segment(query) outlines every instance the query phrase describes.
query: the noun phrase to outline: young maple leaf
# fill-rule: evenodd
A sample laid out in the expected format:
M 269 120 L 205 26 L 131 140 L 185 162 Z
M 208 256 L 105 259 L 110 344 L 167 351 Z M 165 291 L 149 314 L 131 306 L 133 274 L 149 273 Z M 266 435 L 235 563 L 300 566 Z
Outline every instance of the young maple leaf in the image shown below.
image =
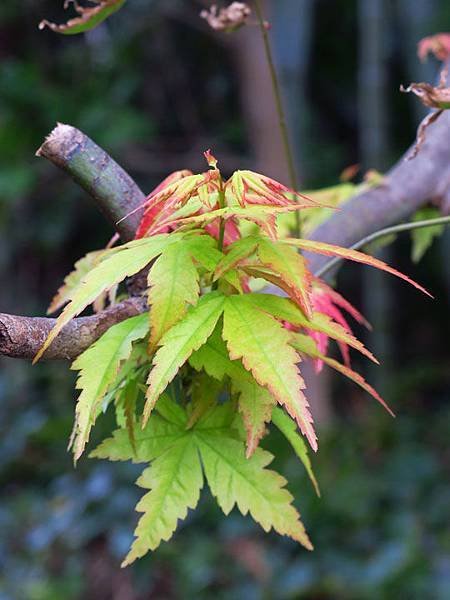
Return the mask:
M 370 351 L 365 348 L 363 344 L 339 324 L 333 321 L 326 315 L 315 311 L 310 319 L 306 318 L 302 311 L 292 300 L 271 294 L 255 293 L 241 295 L 241 302 L 250 304 L 271 315 L 284 324 L 285 328 L 291 330 L 296 328 L 309 329 L 325 334 L 332 339 L 342 342 L 357 350 L 374 362 L 378 364 L 377 360 Z M 292 327 L 286 328 L 287 323 Z
M 349 367 L 344 365 L 320 352 L 314 341 L 310 335 L 305 335 L 296 333 L 292 335 L 291 343 L 300 353 L 315 360 L 319 360 L 325 363 L 329 366 L 353 381 L 373 397 L 395 418 L 395 415 L 390 408 L 373 387 L 368 384 L 360 374 L 354 371 Z
M 337 323 L 350 334 L 354 335 L 345 317 L 340 309 L 343 309 L 352 316 L 360 323 L 370 328 L 369 324 L 357 310 L 337 292 L 328 286 L 321 280 L 315 279 L 312 288 L 311 300 L 314 311 L 327 315 Z M 326 333 L 308 330 L 308 334 L 317 344 L 319 351 L 323 354 L 327 353 L 329 342 L 329 337 Z M 349 346 L 345 342 L 337 341 L 346 366 L 350 366 Z M 323 361 L 319 359 L 314 360 L 315 369 L 317 373 L 321 371 L 323 366 Z
M 136 431 L 135 449 L 125 430 L 118 430 L 92 453 L 92 457 L 123 461 L 128 460 L 139 463 L 150 463 L 136 483 L 142 487 L 149 490 L 138 503 L 137 510 L 143 513 L 136 528 L 136 538 L 122 566 L 129 564 L 171 537 L 179 521 L 185 518 L 189 509 L 196 507 L 205 478 L 222 511 L 228 515 L 235 505 L 243 515 L 250 513 L 266 532 L 272 529 L 297 541 L 311 551 L 312 547 L 298 512 L 292 504 L 293 497 L 285 488 L 286 480 L 277 473 L 267 468 L 273 459 L 271 454 L 258 448 L 250 458 L 246 458 L 243 443 L 234 424 L 234 411 L 229 402 L 206 412 L 191 428 L 187 427 L 189 414 L 180 406 L 164 395 L 157 404 L 157 412 L 148 423 L 143 431 Z
M 149 239 L 131 241 L 119 247 L 104 252 L 103 260 L 87 273 L 80 283 L 70 294 L 70 301 L 65 307 L 35 358 L 33 364 L 39 360 L 61 330 L 68 322 L 96 300 L 104 291 L 111 288 L 125 279 L 137 273 L 163 252 L 166 247 L 180 239 L 177 233 L 170 236 L 164 235 L 155 236 Z
M 384 271 L 402 279 L 418 289 L 431 298 L 433 297 L 425 288 L 407 276 L 378 259 L 359 251 L 341 247 L 326 243 L 313 240 L 290 238 L 285 238 L 284 242 L 299 248 L 305 251 L 316 253 L 328 256 L 332 256 L 368 265 Z
M 266 388 L 297 422 L 302 432 L 307 438 L 313 450 L 317 451 L 317 440 L 307 400 L 302 391 L 305 385 L 297 366 L 301 358 L 289 344 L 290 334 L 263 306 L 262 310 L 247 301 L 250 297 L 263 296 L 255 294 L 228 296 L 224 309 L 223 339 L 226 341 L 230 359 L 241 359 L 245 368 L 251 372 L 257 383 Z M 284 357 L 281 361 L 277 357 Z
M 266 430 L 266 425 L 271 419 L 272 410 L 277 401 L 267 389 L 259 385 L 239 360 L 231 360 L 224 341 L 221 336 L 219 328 L 216 329 L 206 343 L 196 352 L 191 356 L 190 363 L 192 367 L 198 371 L 205 371 L 210 377 L 222 382 L 225 376 L 231 377 L 232 393 L 238 395 L 238 409 L 242 416 L 244 425 L 247 435 L 247 448 L 246 455 L 248 459 L 255 451 Z
M 199 282 L 199 275 L 189 251 L 189 245 L 183 242 L 174 244 L 164 250 L 151 269 L 148 279 L 149 286 L 148 301 L 150 308 L 150 348 L 153 352 L 163 335 L 185 315 L 188 305 L 194 305 L 197 301 L 200 293 Z
M 143 338 L 148 332 L 148 320 L 144 314 L 126 320 L 111 327 L 73 363 L 72 369 L 79 371 L 77 387 L 81 392 L 77 402 L 76 415 L 71 444 L 74 450 L 75 462 L 80 458 L 88 441 L 91 429 L 102 407 L 102 402 L 110 385 L 117 373 L 121 364 L 130 357 L 133 342 Z
M 299 433 L 295 422 L 283 411 L 279 408 L 274 408 L 272 412 L 272 423 L 278 428 L 288 441 L 290 443 L 296 454 L 304 466 L 310 480 L 319 498 L 321 496 L 319 486 L 313 470 L 309 456 L 307 447 L 303 439 Z
M 304 257 L 297 252 L 294 248 L 267 240 L 261 240 L 258 244 L 258 256 L 262 265 L 272 270 L 279 276 L 288 292 L 289 296 L 300 306 L 306 316 L 310 317 L 312 314 L 311 297 L 311 274 L 308 268 Z
M 226 247 L 240 239 L 240 234 L 239 229 L 235 221 L 231 219 L 226 221 L 225 226 L 223 245 Z M 213 237 L 218 240 L 220 236 L 220 222 L 218 219 L 210 223 L 205 226 L 205 230 Z
M 83 279 L 98 262 L 104 250 L 99 250 L 90 252 L 76 262 L 72 271 L 65 277 L 64 281 L 53 298 L 47 310 L 48 315 L 55 313 L 66 304 L 70 301 L 70 295 L 80 284 Z
M 197 184 L 202 181 L 202 176 L 194 175 L 191 171 L 185 170 L 181 170 L 171 174 L 162 181 L 148 196 L 145 203 L 136 210 L 146 209 L 139 225 L 136 235 L 136 239 L 151 235 L 156 228 L 155 223 L 162 220 L 164 216 L 169 215 L 176 210 L 179 204 L 187 201 L 190 197 Z M 163 234 L 170 230 L 166 226 L 166 231 L 159 231 Z
M 247 436 L 247 446 L 246 457 L 248 458 L 253 455 L 266 431 L 266 424 L 271 421 L 272 411 L 277 402 L 273 395 L 265 388 L 261 386 L 243 369 L 242 377 L 235 378 L 232 382 L 232 391 L 239 395 L 238 407 L 242 417 Z
M 321 205 L 310 198 L 285 186 L 278 182 L 264 175 L 247 170 L 242 171 L 238 170 L 232 176 L 225 185 L 225 191 L 230 205 L 236 202 L 243 208 L 250 205 L 263 205 L 282 206 L 291 204 L 297 202 L 299 209 L 304 208 L 316 208 Z
M 191 216 L 183 216 L 175 215 L 170 219 L 162 224 L 173 229 L 202 225 L 206 229 L 207 224 L 213 224 L 219 222 L 219 218 L 225 221 L 245 220 L 255 223 L 270 239 L 277 240 L 277 216 L 287 212 L 294 212 L 300 209 L 297 204 L 289 203 L 283 205 L 250 205 L 244 208 L 236 205 L 212 210 L 207 212 L 200 212 Z
M 175 377 L 179 370 L 195 351 L 199 349 L 209 338 L 222 314 L 226 298 L 214 292 L 200 298 L 199 302 L 194 306 L 189 308 L 185 317 L 165 333 L 160 343 L 160 347 L 153 360 L 153 367 L 147 380 L 148 385 L 142 423 L 146 424 L 157 401 L 169 384 Z

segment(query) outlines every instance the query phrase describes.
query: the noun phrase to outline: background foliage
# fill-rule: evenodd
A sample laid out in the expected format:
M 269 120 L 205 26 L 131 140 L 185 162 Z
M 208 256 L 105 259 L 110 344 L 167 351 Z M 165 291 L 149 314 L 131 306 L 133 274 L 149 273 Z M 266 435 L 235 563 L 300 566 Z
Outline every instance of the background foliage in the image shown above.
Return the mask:
M 63 364 L 31 366 L 3 358 L 0 375 L 0 599 L 115 598 L 123 599 L 199 597 L 206 598 L 446 598 L 450 573 L 450 537 L 447 512 L 450 498 L 448 433 L 450 429 L 448 323 L 449 282 L 448 235 L 436 243 L 417 268 L 410 265 L 408 238 L 397 240 L 390 260 L 435 292 L 434 304 L 394 281 L 381 299 L 372 284 L 350 265 L 340 275 L 341 288 L 353 303 L 374 312 L 367 295 L 376 296 L 375 305 L 391 306 L 378 326 L 385 330 L 382 391 L 399 416 L 395 422 L 345 382 L 330 380 L 331 400 L 324 413 L 321 450 L 314 462 L 324 498 L 318 500 L 281 438 L 276 438 L 277 454 L 286 454 L 276 467 L 287 474 L 303 518 L 318 549 L 310 555 L 289 542 L 261 534 L 251 522 L 235 515 L 225 521 L 207 497 L 173 542 L 126 571 L 118 571 L 117 564 L 129 545 L 136 518 L 131 512 L 140 491 L 131 484 L 138 474 L 133 466 L 82 461 L 75 472 L 65 449 L 73 418 L 73 376 Z M 60 3 L 4 0 L 0 8 L 0 236 L 1 310 L 27 314 L 43 314 L 50 298 L 77 257 L 106 243 L 111 231 L 82 192 L 33 153 L 57 120 L 78 126 L 102 145 L 128 168 L 146 191 L 173 168 L 202 168 L 200 151 L 211 146 L 223 159 L 223 169 L 251 166 L 280 177 L 270 148 L 263 157 L 252 118 L 271 97 L 245 95 L 247 82 L 235 59 L 241 43 L 213 36 L 198 19 L 201 1 L 135 0 L 105 26 L 85 36 L 69 39 L 36 30 L 41 18 L 61 19 Z M 335 184 L 342 169 L 355 161 L 383 169 L 411 142 L 418 117 L 414 101 L 397 94 L 398 83 L 433 78 L 433 65 L 422 67 L 414 57 L 414 43 L 424 35 L 450 28 L 450 10 L 443 0 L 417 1 L 413 12 L 403 0 L 383 2 L 385 88 L 379 99 L 385 106 L 385 144 L 380 157 L 367 146 L 361 111 L 365 101 L 360 82 L 365 71 L 360 39 L 374 25 L 364 13 L 364 1 L 302 1 L 303 21 L 301 36 L 285 16 L 298 2 L 282 0 L 272 31 L 285 88 L 304 186 Z

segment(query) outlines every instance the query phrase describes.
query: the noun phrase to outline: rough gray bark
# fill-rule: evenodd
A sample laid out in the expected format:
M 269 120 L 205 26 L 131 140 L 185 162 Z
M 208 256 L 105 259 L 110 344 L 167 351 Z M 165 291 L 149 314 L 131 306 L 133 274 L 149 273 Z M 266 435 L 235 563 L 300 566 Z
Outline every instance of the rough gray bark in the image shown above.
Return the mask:
M 74 319 L 65 327 L 46 352 L 42 360 L 57 359 L 73 360 L 86 349 L 108 329 L 114 324 L 143 312 L 148 307 L 145 299 L 136 297 L 128 299 L 117 305 L 92 316 Z M 39 317 L 29 317 L 17 316 L 0 313 L 0 354 L 12 358 L 32 359 L 37 353 L 55 324 L 56 319 Z
M 411 150 L 406 153 L 393 168 L 389 170 L 382 184 L 356 195 L 329 219 L 314 230 L 309 238 L 348 247 L 375 231 L 403 221 L 409 217 L 427 201 L 434 200 L 441 203 L 448 197 L 450 190 L 450 111 L 446 111 L 427 131 L 426 140 L 417 157 L 412 160 L 407 160 Z M 317 255 L 308 255 L 311 270 L 316 271 L 330 259 Z

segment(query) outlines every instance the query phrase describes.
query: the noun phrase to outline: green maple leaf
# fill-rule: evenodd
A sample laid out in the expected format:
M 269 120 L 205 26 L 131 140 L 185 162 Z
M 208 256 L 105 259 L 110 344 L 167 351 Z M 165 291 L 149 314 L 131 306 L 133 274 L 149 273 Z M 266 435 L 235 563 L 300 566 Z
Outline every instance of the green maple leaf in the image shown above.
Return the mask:
M 126 429 L 128 433 L 130 441 L 135 451 L 136 449 L 135 437 L 136 423 L 136 406 L 140 391 L 138 379 L 134 376 L 124 380 L 123 384 L 115 396 L 116 420 L 119 427 L 122 427 Z
M 185 244 L 188 249 L 190 254 L 194 260 L 208 272 L 213 272 L 217 265 L 223 257 L 223 255 L 217 248 L 217 241 L 209 235 L 196 235 L 185 240 Z
M 80 16 L 69 20 L 66 24 L 56 24 L 43 19 L 38 28 L 42 29 L 46 26 L 56 32 L 68 35 L 72 35 L 86 32 L 96 27 L 110 16 L 117 11 L 124 5 L 126 0 L 92 0 L 98 5 L 93 7 L 84 7 L 75 5 L 76 9 Z
M 73 445 L 75 461 L 79 459 L 89 438 L 90 432 L 100 410 L 102 401 L 110 385 L 114 380 L 119 370 L 120 364 L 130 356 L 133 342 L 144 337 L 148 332 L 148 320 L 147 315 L 138 315 L 113 326 L 81 355 L 76 359 L 71 368 L 80 371 L 76 387 L 82 390 L 77 402 L 75 422 L 73 436 Z
M 63 283 L 56 293 L 49 306 L 47 312 L 48 315 L 52 314 L 59 310 L 63 306 L 70 301 L 70 296 L 90 270 L 92 270 L 105 250 L 100 250 L 98 251 L 94 251 L 87 254 L 76 262 L 73 270 L 65 278 Z
M 36 363 L 64 326 L 74 317 L 81 312 L 98 297 L 101 293 L 119 283 L 124 279 L 137 273 L 156 257 L 169 245 L 180 239 L 180 235 L 176 234 L 169 235 L 159 235 L 127 243 L 120 247 L 105 252 L 105 258 L 88 273 L 70 296 L 70 301 L 58 318 L 56 323 L 33 362 Z
M 126 431 L 120 430 L 114 433 L 113 437 L 103 442 L 90 456 L 98 458 L 108 458 L 112 460 L 132 460 L 136 462 L 151 463 L 138 480 L 138 485 L 151 490 L 137 504 L 137 510 L 143 513 L 136 530 L 136 539 L 123 565 L 127 565 L 172 536 L 179 520 L 184 519 L 189 508 L 193 508 L 197 505 L 203 482 L 203 471 L 214 496 L 226 515 L 236 505 L 243 515 L 249 513 L 267 532 L 272 528 L 281 534 L 289 536 L 309 549 L 312 547 L 296 509 L 292 505 L 292 495 L 285 489 L 286 479 L 266 468 L 273 458 L 268 452 L 258 449 L 249 460 L 245 458 L 244 443 L 240 441 L 234 426 L 234 410 L 230 403 L 216 407 L 203 415 L 193 428 L 188 429 L 188 414 L 165 395 L 157 403 L 156 413 L 142 431 L 136 433 L 136 452 L 132 447 Z
M 217 380 L 202 372 L 197 375 L 193 380 L 191 388 L 191 402 L 189 405 L 189 418 L 187 426 L 189 429 L 210 410 L 216 405 L 219 394 L 222 388 L 222 382 Z
M 366 349 L 363 344 L 339 324 L 331 320 L 331 318 L 324 314 L 319 312 L 314 312 L 309 320 L 294 302 L 289 299 L 269 294 L 256 293 L 242 295 L 243 301 L 252 305 L 280 320 L 288 322 L 293 325 L 314 331 L 324 333 L 331 338 L 344 343 L 356 349 L 377 364 L 378 362 L 371 352 Z
M 295 350 L 289 344 L 290 334 L 274 317 L 248 302 L 248 298 L 259 294 L 229 296 L 225 305 L 223 335 L 231 359 L 241 359 L 245 368 L 251 372 L 257 383 L 269 390 L 271 394 L 288 412 L 297 422 L 302 432 L 308 439 L 313 449 L 317 451 L 317 439 L 313 426 L 308 403 L 302 391 L 305 386 L 297 367 L 301 359 Z
M 278 408 L 274 408 L 272 415 L 272 421 L 276 427 L 280 430 L 289 442 L 294 450 L 297 456 L 303 464 L 313 486 L 318 496 L 320 497 L 320 491 L 318 483 L 313 471 L 306 444 L 303 439 L 299 434 L 297 430 L 296 423 L 283 411 Z
M 150 346 L 153 350 L 158 344 L 165 332 L 182 319 L 186 312 L 188 303 L 192 305 L 196 303 L 200 294 L 199 281 L 199 276 L 188 249 L 182 241 L 166 248 L 154 264 L 150 272 L 148 280 L 150 288 L 148 298 L 150 308 Z
M 247 434 L 246 447 L 247 445 L 246 456 L 248 459 L 256 450 L 260 442 L 266 431 L 265 425 L 271 420 L 272 414 L 272 410 L 277 401 L 275 397 L 265 388 L 259 385 L 252 377 L 244 376 L 232 380 L 232 391 L 239 395 L 238 402 L 238 409 L 242 416 L 244 425 Z
M 302 544 L 306 548 L 312 550 L 312 546 L 298 513 L 291 503 L 293 499 L 290 493 L 284 488 L 286 480 L 277 473 L 266 468 L 273 458 L 271 454 L 258 448 L 249 460 L 245 457 L 243 444 L 237 440 L 214 432 L 198 431 L 196 436 L 198 448 L 201 456 L 206 478 L 211 491 L 224 513 L 228 516 L 235 504 L 243 515 L 249 513 L 255 521 L 259 523 L 266 532 L 272 528 L 280 534 L 288 536 Z
M 302 250 L 322 254 L 328 256 L 334 256 L 368 265 L 380 269 L 406 281 L 427 295 L 432 296 L 425 288 L 402 273 L 386 264 L 382 261 L 374 257 L 358 251 L 312 240 L 291 238 L 287 238 L 283 241 Z
M 194 509 L 198 502 L 203 484 L 203 476 L 197 448 L 191 435 L 182 436 L 144 471 L 136 483 L 141 487 L 151 489 L 139 502 L 135 510 L 145 513 L 141 518 L 135 531 L 136 539 L 121 566 L 126 566 L 149 551 L 157 548 L 162 540 L 167 541 L 171 538 L 177 526 L 178 521 L 185 518 L 189 508 Z
M 197 235 L 187 239 L 184 243 L 190 254 L 196 263 L 205 270 L 207 274 L 211 277 L 217 266 L 224 257 L 223 253 L 217 249 L 217 241 L 209 235 Z M 242 292 L 241 285 L 237 272 L 230 270 L 223 275 L 223 280 L 229 284 L 234 289 L 241 293 Z
M 390 408 L 373 387 L 369 385 L 361 375 L 350 368 L 330 357 L 323 354 L 319 351 L 315 342 L 311 337 L 301 334 L 296 334 L 292 333 L 291 343 L 298 351 L 306 356 L 323 361 L 326 364 L 335 370 L 344 375 L 358 385 L 373 397 L 393 416 L 395 416 Z
M 247 458 L 252 455 L 265 432 L 265 425 L 270 421 L 273 407 L 277 400 L 267 389 L 259 385 L 252 376 L 243 366 L 242 362 L 238 360 L 231 360 L 226 346 L 217 327 L 206 343 L 196 353 L 191 356 L 190 363 L 197 371 L 205 371 L 210 376 L 221 382 L 227 375 L 231 380 L 231 391 L 238 396 L 238 409 L 242 416 L 247 436 L 246 442 L 247 448 Z
M 305 259 L 294 249 L 284 244 L 276 243 L 266 239 L 260 239 L 258 246 L 258 255 L 262 265 L 269 268 L 275 272 L 287 286 L 289 295 L 300 307 L 308 318 L 312 316 L 312 309 L 310 300 L 311 286 L 311 275 L 307 267 Z
M 134 447 L 125 428 L 120 428 L 113 433 L 112 437 L 105 440 L 89 455 L 91 458 L 108 459 L 112 461 L 125 461 L 130 460 L 136 463 L 146 463 L 159 457 L 185 434 L 183 426 L 184 416 L 181 425 L 176 418 L 169 420 L 155 413 L 144 429 L 138 427 L 135 432 Z M 158 411 L 165 404 L 174 404 L 167 396 L 162 396 L 158 404 Z
M 414 263 L 418 263 L 423 257 L 433 243 L 434 239 L 440 236 L 445 230 L 445 225 L 435 225 L 416 229 L 411 231 L 412 248 L 411 253 L 411 257 Z M 413 221 L 419 221 L 439 217 L 441 213 L 437 208 L 431 207 L 425 207 L 416 212 Z
M 221 330 L 220 326 L 217 326 L 205 344 L 193 353 L 189 361 L 192 367 L 198 371 L 204 370 L 210 377 L 222 381 L 226 375 L 233 379 L 242 377 L 246 375 L 252 377 L 244 368 L 240 360 L 234 360 L 230 359 L 226 345 L 222 338 Z
M 216 267 L 214 275 L 214 279 L 217 280 L 230 270 L 237 266 L 242 261 L 249 257 L 256 250 L 259 239 L 253 236 L 247 236 L 235 242 L 228 247 L 226 255 L 222 259 Z
M 195 351 L 205 343 L 213 331 L 222 313 L 226 298 L 217 292 L 212 292 L 200 298 L 199 302 L 193 307 L 189 308 L 184 318 L 168 331 L 161 340 L 159 349 L 155 355 L 152 368 L 147 382 L 149 387 L 146 396 L 146 404 L 144 410 L 144 424 L 146 423 L 155 404 L 159 397 L 174 378 L 179 370 Z

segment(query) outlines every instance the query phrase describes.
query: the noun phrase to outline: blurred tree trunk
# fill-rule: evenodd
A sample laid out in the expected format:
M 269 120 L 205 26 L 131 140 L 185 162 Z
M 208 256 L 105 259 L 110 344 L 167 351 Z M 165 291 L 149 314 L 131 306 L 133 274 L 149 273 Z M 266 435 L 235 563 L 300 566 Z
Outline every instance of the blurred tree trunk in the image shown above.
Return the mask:
M 308 112 L 305 90 L 307 86 L 307 75 L 311 54 L 311 43 L 313 12 L 313 0 L 273 0 L 264 2 L 265 14 L 271 25 L 271 38 L 275 61 L 281 85 L 291 143 L 293 147 L 299 181 L 304 174 L 301 159 L 305 151 L 305 134 Z M 261 35 L 259 29 L 247 27 L 234 36 L 231 42 L 240 83 L 242 105 L 250 143 L 255 159 L 256 169 L 284 182 L 289 182 L 288 170 L 280 134 L 269 70 L 264 57 Z M 322 424 L 330 420 L 331 412 L 329 380 L 325 373 L 317 378 L 310 363 L 305 362 L 302 369 L 306 382 L 312 411 L 316 420 Z
M 375 168 L 381 171 L 387 169 L 389 158 L 388 120 L 387 99 L 387 64 L 389 43 L 387 25 L 389 21 L 387 13 L 387 0 L 359 0 L 359 61 L 358 84 L 360 146 L 359 150 L 363 169 Z M 373 269 L 363 270 L 363 302 L 365 314 L 374 327 L 374 331 L 370 336 L 370 347 L 383 365 L 383 369 L 372 368 L 372 379 L 380 393 L 385 391 L 390 378 L 390 366 L 392 362 L 392 339 L 390 335 L 391 324 L 390 320 L 392 301 L 392 294 L 389 280 L 384 274 Z M 383 260 L 390 262 L 390 252 L 387 248 L 377 251 L 377 256 Z
M 241 99 L 249 140 L 255 159 L 255 168 L 287 183 L 289 179 L 278 123 L 269 71 L 264 56 L 261 33 L 257 27 L 247 27 L 231 37 L 230 42 L 240 83 Z M 267 0 L 263 2 L 265 14 L 271 25 L 271 39 L 277 68 L 279 73 L 291 142 L 295 152 L 297 171 L 300 180 L 302 175 L 300 160 L 303 143 L 302 134 L 306 108 L 304 92 L 311 45 L 311 25 L 313 0 Z
M 260 30 L 255 27 L 247 27 L 233 35 L 230 39 L 231 49 L 239 80 L 240 93 L 243 113 L 249 142 L 253 155 L 256 170 L 265 172 L 272 177 L 287 183 L 289 176 L 278 126 L 278 120 L 273 99 L 270 74 L 263 56 L 263 49 Z
M 397 6 L 398 20 L 404 42 L 401 49 L 410 81 L 424 81 L 431 82 L 436 79 L 436 61 L 431 59 L 424 62 L 419 61 L 417 57 L 417 43 L 424 37 L 439 32 L 442 28 L 436 26 L 436 17 L 440 3 L 436 0 L 414 0 L 414 10 L 409 10 L 410 2 L 406 0 L 397 0 Z M 442 274 L 445 280 L 447 291 L 450 299 L 450 264 L 448 260 L 450 245 L 450 231 L 448 227 L 438 242 L 442 260 Z M 415 102 L 413 98 L 410 99 L 415 121 L 418 122 L 425 117 L 427 110 L 420 102 Z M 442 27 L 445 31 L 449 27 Z
M 304 174 L 304 159 L 307 149 L 307 127 L 309 119 L 309 108 L 306 94 L 308 69 L 311 61 L 311 55 L 314 13 L 313 8 L 314 0 L 271 0 L 270 9 L 275 60 L 285 101 L 285 106 L 296 163 L 298 172 L 302 166 Z M 306 172 L 305 177 L 309 177 Z
M 307 179 L 309 174 L 305 173 L 304 161 L 308 145 L 307 136 L 309 116 L 309 108 L 306 94 L 308 69 L 310 65 L 314 14 L 314 0 L 271 0 L 269 8 L 274 54 L 283 94 L 291 141 L 298 173 Z M 318 377 L 311 361 L 305 361 L 302 367 L 302 373 L 307 387 L 313 416 L 320 425 L 328 424 L 332 418 L 331 394 L 329 373 L 325 369 Z
M 436 0 L 414 0 L 414 10 L 411 10 L 411 4 L 410 0 L 397 0 L 397 21 L 401 34 L 399 37 L 402 41 L 402 46 L 396 49 L 400 53 L 406 67 L 409 81 L 432 81 L 435 77 L 435 63 L 431 60 L 424 62 L 419 61 L 417 55 L 417 44 L 423 37 L 439 32 L 433 28 L 439 2 Z M 422 104 L 411 97 L 409 100 L 417 124 L 426 115 L 427 110 Z

